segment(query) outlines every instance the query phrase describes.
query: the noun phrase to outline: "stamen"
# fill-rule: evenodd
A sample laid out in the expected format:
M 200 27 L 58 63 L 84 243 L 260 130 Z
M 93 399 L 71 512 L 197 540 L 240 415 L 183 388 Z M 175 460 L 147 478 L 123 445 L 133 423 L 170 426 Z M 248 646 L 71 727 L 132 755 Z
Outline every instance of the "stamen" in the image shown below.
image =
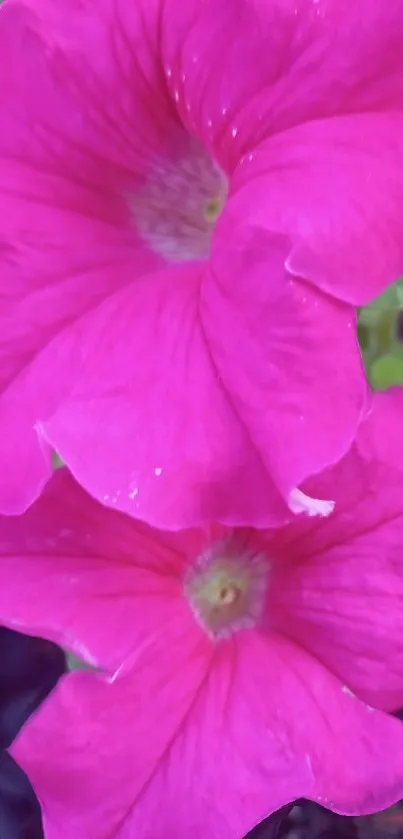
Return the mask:
M 235 632 L 253 627 L 261 620 L 265 604 L 269 571 L 269 560 L 264 554 L 242 551 L 232 539 L 214 545 L 197 559 L 193 566 L 187 572 L 184 582 L 184 591 L 196 618 L 211 638 L 215 640 L 228 637 Z

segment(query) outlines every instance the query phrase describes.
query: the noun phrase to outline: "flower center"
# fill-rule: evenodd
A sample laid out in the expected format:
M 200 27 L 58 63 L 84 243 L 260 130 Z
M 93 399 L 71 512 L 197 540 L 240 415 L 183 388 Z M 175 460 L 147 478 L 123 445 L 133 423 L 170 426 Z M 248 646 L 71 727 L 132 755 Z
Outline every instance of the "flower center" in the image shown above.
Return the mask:
M 128 199 L 139 236 L 151 250 L 169 262 L 178 262 L 205 259 L 209 256 L 211 239 L 215 224 L 224 206 L 227 195 L 227 182 L 223 173 L 199 144 L 191 138 L 187 138 L 185 150 L 171 158 L 155 160 L 144 183 Z
M 186 573 L 184 584 L 185 594 L 198 622 L 202 625 L 209 636 L 215 640 L 228 637 L 239 630 L 251 628 L 260 622 L 264 610 L 269 570 L 268 558 L 264 555 L 246 551 L 242 553 L 232 541 L 226 541 L 214 545 L 201 555 Z
M 225 200 L 225 195 L 220 195 L 208 201 L 205 207 L 204 216 L 206 223 L 210 225 L 214 225 L 220 214 L 223 208 Z

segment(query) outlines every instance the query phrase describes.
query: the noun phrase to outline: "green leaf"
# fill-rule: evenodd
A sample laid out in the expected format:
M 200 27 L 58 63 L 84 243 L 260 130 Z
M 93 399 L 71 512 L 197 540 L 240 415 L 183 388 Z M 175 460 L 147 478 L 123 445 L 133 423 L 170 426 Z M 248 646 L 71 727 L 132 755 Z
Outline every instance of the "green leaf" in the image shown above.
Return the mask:
M 373 362 L 370 368 L 369 376 L 372 387 L 376 390 L 385 390 L 394 385 L 403 385 L 403 359 L 391 354 L 387 354 Z

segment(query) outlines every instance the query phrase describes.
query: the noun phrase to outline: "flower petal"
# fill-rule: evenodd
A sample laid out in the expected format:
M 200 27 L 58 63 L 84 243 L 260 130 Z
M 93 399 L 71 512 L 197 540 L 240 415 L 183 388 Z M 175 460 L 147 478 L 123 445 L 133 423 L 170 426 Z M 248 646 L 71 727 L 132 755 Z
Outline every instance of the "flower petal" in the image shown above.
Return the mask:
M 123 129 L 128 103 L 111 93 L 114 85 L 120 84 L 131 61 L 130 83 L 124 81 L 131 98 L 135 87 L 139 98 L 136 116 L 145 120 L 151 104 L 144 105 L 145 77 L 130 57 L 124 39 L 120 41 L 122 65 L 117 60 L 110 32 L 107 4 L 98 4 L 96 16 L 83 4 L 68 5 L 65 15 L 61 4 L 12 2 L 0 8 L 0 50 L 6 71 L 0 79 L 2 106 L 0 117 L 0 214 L 3 220 L 0 241 L 2 268 L 0 280 L 0 411 L 1 415 L 0 470 L 7 477 L 0 486 L 0 509 L 7 513 L 21 512 L 35 499 L 50 476 L 50 453 L 37 437 L 36 422 L 50 413 L 69 385 L 65 369 L 56 368 L 61 345 L 47 354 L 46 389 L 41 381 L 41 350 L 101 300 L 160 263 L 141 243 L 134 228 L 122 185 L 128 189 L 136 179 L 135 151 Z M 176 118 L 165 111 L 164 130 Z M 138 121 L 132 137 L 139 140 Z M 147 133 L 147 149 L 151 141 L 151 132 Z M 163 107 L 156 110 L 163 121 Z
M 271 620 L 278 629 L 300 643 L 345 682 L 348 687 L 367 703 L 388 711 L 397 710 L 403 703 L 403 562 L 400 558 L 403 533 L 403 512 L 401 517 L 349 542 L 330 549 L 299 564 L 283 566 L 279 562 L 272 583 L 272 599 Z
M 95 8 L 89 1 L 70 3 L 66 0 L 33 2 L 29 0 L 11 0 L 1 11 L 0 35 L 3 60 L 7 69 L 7 81 L 3 78 L 0 146 L 2 153 L 42 170 L 43 175 L 57 173 L 78 186 L 96 188 L 101 192 L 112 187 L 110 199 L 117 198 L 117 188 L 144 171 L 144 162 L 148 154 L 159 154 L 166 148 L 179 125 L 174 102 L 167 94 L 164 75 L 158 51 L 160 0 L 129 6 L 122 0 L 101 0 Z M 31 82 L 28 90 L 24 80 L 28 74 Z
M 217 653 L 215 667 L 220 672 L 194 681 L 197 686 L 190 703 L 191 681 L 195 668 L 190 668 L 186 649 L 179 655 L 166 636 L 164 662 L 148 661 L 146 688 L 137 664 L 130 675 L 110 686 L 100 683 L 94 674 L 77 674 L 66 678 L 24 730 L 13 747 L 12 753 L 27 773 L 42 804 L 47 839 L 59 837 L 59 826 L 66 824 L 92 839 L 117 835 L 120 839 L 169 836 L 186 837 L 190 832 L 197 839 L 211 832 L 212 837 L 227 839 L 242 835 L 269 812 L 272 804 L 289 802 L 288 791 L 295 797 L 309 789 L 310 771 L 305 761 L 279 753 L 276 768 L 283 768 L 282 778 L 275 782 L 275 768 L 270 773 L 264 750 L 271 736 L 262 741 L 262 729 L 251 716 L 245 704 L 240 731 L 244 731 L 233 744 L 228 741 L 227 727 L 233 727 L 232 689 L 232 657 Z M 59 747 L 50 756 L 44 742 L 50 737 Z M 111 788 L 108 764 L 113 767 L 114 784 Z M 248 756 L 255 748 L 257 752 L 249 767 Z M 183 714 L 185 693 L 188 714 Z M 75 796 L 81 786 L 86 795 Z M 244 738 L 248 738 L 246 756 Z M 144 703 L 145 688 L 149 699 Z M 154 772 L 149 771 L 154 758 Z
M 265 537 L 267 552 L 276 557 L 271 584 L 270 618 L 272 625 L 305 646 L 365 701 L 386 710 L 395 710 L 403 705 L 403 561 L 401 548 L 403 537 L 403 471 L 396 456 L 401 444 L 401 419 L 403 412 L 403 391 L 398 390 L 375 396 L 373 411 L 361 427 L 355 444 L 341 463 L 307 484 L 311 493 L 332 493 L 336 502 L 334 514 L 326 521 L 296 522 Z
M 398 0 L 381 7 L 377 0 L 357 0 L 353 7 L 342 0 L 320 0 L 319 4 L 308 0 L 274 0 L 269 4 L 264 0 L 234 0 L 229 4 L 208 0 L 201 5 L 197 0 L 189 0 L 179 16 L 175 0 L 165 0 L 162 32 L 164 63 L 171 69 L 170 86 L 179 91 L 178 105 L 183 119 L 213 147 L 222 163 L 233 163 L 267 136 L 283 132 L 295 125 L 331 118 L 340 114 L 397 112 L 403 105 L 403 84 L 399 56 L 403 11 Z
M 212 271 L 202 286 L 201 301 L 201 317 L 212 359 L 237 414 L 247 430 L 252 443 L 292 509 L 296 508 L 295 490 L 305 479 L 341 457 L 350 447 L 367 404 L 367 389 L 356 335 L 353 311 L 303 282 L 287 277 L 284 267 L 287 251 L 287 241 L 278 236 L 271 236 L 260 228 L 245 227 L 237 214 L 229 212 L 218 227 L 212 259 Z M 332 496 L 324 495 L 325 500 L 332 501 Z
M 190 556 L 200 550 L 196 537 L 189 533 L 179 540 L 169 534 L 156 533 L 140 523 L 112 511 L 105 510 L 82 490 L 64 469 L 56 473 L 40 498 L 22 517 L 1 517 L 0 522 L 0 613 L 3 624 L 53 641 L 97 668 L 108 670 L 110 679 L 127 669 L 142 647 L 155 635 L 155 627 L 166 628 L 181 622 L 194 628 L 193 616 L 182 596 L 182 576 Z M 207 639 L 200 633 L 200 649 L 208 647 Z M 133 622 L 133 611 L 137 612 L 139 620 Z
M 336 297 L 355 305 L 363 305 L 379 294 L 403 273 L 403 241 L 400 209 L 403 198 L 403 151 L 399 139 L 403 130 L 403 112 L 340 116 L 322 121 L 313 121 L 272 137 L 244 156 L 234 177 L 233 190 L 237 193 L 234 202 L 234 212 L 244 213 L 247 206 L 249 221 L 274 233 L 289 236 L 290 246 L 286 261 L 287 271 L 293 276 L 303 278 Z
M 201 138 L 225 171 L 234 177 L 232 192 L 247 184 L 239 199 L 244 214 L 270 231 L 290 236 L 291 250 L 286 266 L 295 276 L 302 276 L 342 299 L 362 306 L 403 274 L 403 241 L 400 210 L 403 200 L 403 150 L 399 141 L 403 128 L 403 82 L 399 60 L 399 37 L 403 24 L 403 10 L 398 0 L 381 7 L 376 0 L 359 0 L 352 8 L 339 0 L 300 0 L 293 2 L 254 0 L 235 0 L 230 4 L 188 2 L 180 22 L 173 26 L 175 0 L 165 3 L 164 58 L 171 71 L 170 86 L 176 93 L 179 111 L 185 124 Z
M 73 334 L 74 352 L 82 361 L 75 368 L 71 392 L 52 416 L 41 424 L 42 433 L 83 486 L 105 503 L 157 526 L 172 529 L 215 521 L 227 523 L 278 523 L 289 516 L 286 506 L 248 437 L 248 429 L 242 427 L 212 364 L 199 321 L 199 295 L 202 267 L 194 266 L 166 270 L 138 281 L 99 307 Z
M 175 836 L 181 839 L 211 835 L 213 839 L 232 839 L 243 834 L 271 811 L 303 795 L 344 814 L 360 814 L 382 809 L 401 798 L 403 787 L 403 728 L 399 721 L 368 708 L 344 691 L 341 684 L 313 658 L 288 641 L 248 632 L 217 647 L 213 665 L 202 681 L 187 645 L 172 645 L 172 638 L 166 637 L 157 657 L 146 655 L 148 666 L 140 660 L 133 672 L 111 686 L 102 682 L 96 674 L 76 674 L 66 678 L 20 735 L 12 751 L 30 778 L 42 804 L 48 839 L 63 836 L 64 825 L 95 839 L 113 835 L 122 839 Z M 150 702 L 143 704 L 145 675 Z M 110 784 L 108 765 L 113 765 L 114 785 Z M 49 753 L 49 739 L 59 745 Z M 383 758 L 386 749 L 389 756 L 386 766 Z
M 188 632 L 180 620 L 159 632 L 157 627 L 146 650 L 139 649 L 134 672 L 109 684 L 99 674 L 78 672 L 65 677 L 17 739 L 11 750 L 14 757 L 28 775 L 42 805 L 46 839 L 60 839 L 74 834 L 102 839 L 120 835 L 123 823 L 152 776 L 190 710 L 208 670 L 209 660 L 197 647 L 197 635 Z M 55 742 L 56 748 L 49 750 L 49 742 Z M 154 820 L 159 820 L 158 814 L 154 814 Z
M 403 761 L 402 756 L 403 728 L 400 722 L 381 713 L 372 711 L 344 691 L 342 685 L 313 658 L 285 640 L 246 634 L 232 650 L 224 646 L 219 648 L 208 680 L 201 691 L 189 717 L 118 839 L 129 839 L 132 834 L 144 839 L 153 813 L 164 811 L 164 825 L 155 825 L 155 839 L 170 835 L 185 839 L 191 829 L 196 839 L 209 835 L 216 839 L 232 839 L 245 833 L 262 816 L 278 807 L 280 802 L 293 800 L 302 795 L 345 815 L 368 813 L 382 809 L 400 798 L 403 785 Z M 385 767 L 385 748 L 392 762 Z

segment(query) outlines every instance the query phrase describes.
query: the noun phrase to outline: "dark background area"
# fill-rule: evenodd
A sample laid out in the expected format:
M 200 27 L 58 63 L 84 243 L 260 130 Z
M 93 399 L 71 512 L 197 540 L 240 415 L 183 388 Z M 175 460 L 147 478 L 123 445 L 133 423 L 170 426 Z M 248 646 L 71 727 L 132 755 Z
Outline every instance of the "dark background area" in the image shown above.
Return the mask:
M 23 724 L 53 688 L 66 668 L 64 653 L 57 647 L 49 642 L 34 638 L 0 627 L 0 839 L 43 839 L 40 808 L 31 786 L 26 776 L 5 750 L 11 743 Z

